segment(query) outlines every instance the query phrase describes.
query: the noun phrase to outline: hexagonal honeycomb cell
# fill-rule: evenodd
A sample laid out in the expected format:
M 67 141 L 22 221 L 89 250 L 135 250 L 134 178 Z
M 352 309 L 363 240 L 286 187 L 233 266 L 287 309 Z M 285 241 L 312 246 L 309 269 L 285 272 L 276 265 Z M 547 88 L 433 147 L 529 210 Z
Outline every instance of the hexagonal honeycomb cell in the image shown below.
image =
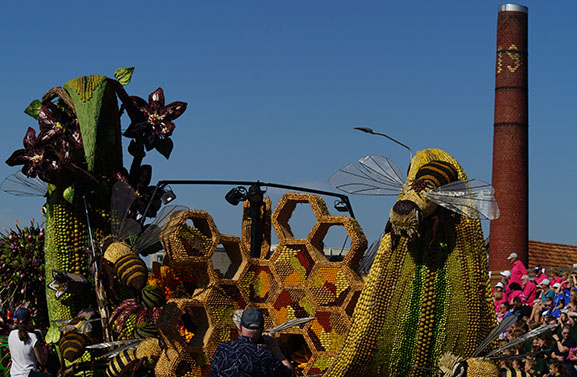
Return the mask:
M 200 258 L 190 258 L 185 262 L 171 264 L 171 271 L 176 278 L 181 290 L 186 291 L 172 297 L 191 297 L 196 288 L 203 288 L 209 286 L 211 283 L 216 281 L 217 277 L 212 267 L 212 263 L 205 258 Z
M 340 226 L 344 227 L 347 234 L 351 242 L 349 249 L 343 260 L 343 264 L 350 266 L 352 269 L 356 270 L 359 261 L 368 247 L 368 242 L 360 226 L 356 220 L 352 218 L 344 216 L 325 216 L 320 218 L 316 225 L 313 228 L 309 237 L 311 245 L 321 252 L 323 249 L 323 241 L 328 232 L 331 227 Z
M 205 211 L 192 210 L 173 212 L 161 231 L 160 238 L 166 252 L 166 263 L 175 263 L 186 262 L 189 258 L 200 257 L 210 257 L 218 244 L 220 239 L 220 234 L 211 216 Z
M 319 352 L 337 352 L 341 346 L 343 342 L 350 325 L 348 317 L 344 311 L 336 308 L 332 310 L 318 311 L 314 314 L 316 318 L 315 320 L 311 322 L 306 331 L 306 333 L 311 343 L 311 348 Z
M 278 282 L 279 280 L 273 273 L 270 266 L 262 261 L 259 263 L 252 261 L 247 269 L 239 280 L 238 285 L 244 294 L 251 303 L 267 303 L 270 298 L 278 291 Z
M 275 318 L 275 323 L 277 326 L 291 319 L 310 317 L 314 312 L 314 305 L 304 289 L 287 288 L 281 291 L 275 299 L 272 305 L 273 314 Z M 298 327 L 292 328 L 293 331 L 303 327 L 305 325 L 301 325 Z
M 353 281 L 354 275 L 347 266 L 338 263 L 330 262 L 316 264 L 314 269 L 307 283 L 312 298 L 317 305 L 324 306 L 340 306 L 344 303 L 347 296 L 351 290 L 353 284 L 358 283 L 358 281 Z
M 243 271 L 246 267 L 249 257 L 248 252 L 241 240 L 237 237 L 226 235 L 221 235 L 220 242 L 223 252 L 220 252 L 218 247 L 211 257 L 212 262 L 216 273 L 220 279 L 225 279 L 238 280 Z
M 295 241 L 288 244 L 284 243 L 279 244 L 274 253 L 271 261 L 275 270 L 284 286 L 296 286 L 301 287 L 309 276 L 316 262 L 320 260 L 326 260 L 324 256 L 315 250 L 305 241 L 301 242 Z
M 287 240 L 294 240 L 295 238 L 290 226 L 289 221 L 297 205 L 298 204 L 305 203 L 309 204 L 317 220 L 325 216 L 330 216 L 329 212 L 324 201 L 320 197 L 311 194 L 295 193 L 287 193 L 280 200 L 272 216 L 272 224 L 275 231 L 280 242 Z
M 203 301 L 209 317 L 209 321 L 212 326 L 223 324 L 233 325 L 232 316 L 235 310 L 244 309 L 247 305 L 247 300 L 239 288 L 234 284 L 220 284 L 215 286 L 207 293 L 207 297 Z

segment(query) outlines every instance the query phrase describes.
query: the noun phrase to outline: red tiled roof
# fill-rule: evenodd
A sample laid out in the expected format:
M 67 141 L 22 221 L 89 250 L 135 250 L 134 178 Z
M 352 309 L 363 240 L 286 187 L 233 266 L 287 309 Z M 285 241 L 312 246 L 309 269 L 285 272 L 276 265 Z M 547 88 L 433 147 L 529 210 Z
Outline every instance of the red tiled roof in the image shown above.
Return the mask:
M 538 265 L 546 269 L 557 268 L 572 268 L 574 263 L 577 263 L 577 246 L 528 240 L 528 245 L 529 253 L 528 258 L 529 262 L 528 271 Z

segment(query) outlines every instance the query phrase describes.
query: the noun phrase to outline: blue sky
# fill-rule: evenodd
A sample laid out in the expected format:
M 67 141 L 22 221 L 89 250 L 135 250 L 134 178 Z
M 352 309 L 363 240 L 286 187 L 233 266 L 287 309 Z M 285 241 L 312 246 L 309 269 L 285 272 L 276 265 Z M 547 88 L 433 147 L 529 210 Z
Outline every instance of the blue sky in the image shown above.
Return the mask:
M 117 67 L 136 66 L 132 81 L 126 88 L 130 94 L 144 97 L 161 85 L 169 102 L 179 100 L 188 102 L 188 111 L 177 121 L 173 139 L 176 145 L 169 161 L 151 152 L 145 161 L 154 165 L 154 179 L 205 179 L 256 180 L 331 190 L 326 181 L 336 169 L 367 154 L 380 154 L 394 159 L 404 172 L 408 162 L 408 152 L 385 139 L 353 131 L 353 126 L 365 126 L 391 135 L 417 150 L 434 147 L 449 151 L 461 164 L 469 176 L 491 182 L 496 26 L 499 1 L 396 2 L 358 1 L 301 1 L 77 2 L 3 2 L 0 6 L 0 43 L 2 50 L 0 85 L 3 136 L 0 141 L 4 161 L 18 147 L 28 126 L 38 127 L 23 111 L 30 101 L 72 78 L 88 74 L 112 75 Z M 525 1 L 529 9 L 529 68 L 530 240 L 577 244 L 575 190 L 577 179 L 575 86 L 577 31 L 575 2 Z M 222 233 L 240 235 L 241 207 L 232 207 L 222 199 L 230 187 L 176 188 L 177 203 L 209 211 Z M 395 198 L 350 197 L 358 220 L 370 241 L 380 236 Z M 0 226 L 13 227 L 15 220 L 26 223 L 33 218 L 40 222 L 42 199 L 23 199 L 0 192 Z M 0 163 L 0 176 L 6 176 L 16 170 Z M 280 198 L 281 190 L 268 190 L 274 203 Z M 302 215 L 302 233 L 308 228 L 306 208 Z M 342 241 L 336 237 L 328 243 L 338 246 Z

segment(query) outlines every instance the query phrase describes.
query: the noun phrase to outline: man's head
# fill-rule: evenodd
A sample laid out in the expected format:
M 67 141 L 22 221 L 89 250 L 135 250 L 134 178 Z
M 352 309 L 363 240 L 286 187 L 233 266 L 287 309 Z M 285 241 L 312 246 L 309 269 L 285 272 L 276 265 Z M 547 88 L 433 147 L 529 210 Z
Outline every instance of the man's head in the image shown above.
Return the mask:
M 519 307 L 521 307 L 522 303 L 519 297 L 515 297 L 513 300 L 513 305 L 518 308 Z
M 521 277 L 521 281 L 524 288 L 529 281 L 529 276 L 525 274 Z
M 256 308 L 249 308 L 244 310 L 242 314 L 240 323 L 241 327 L 241 334 L 248 337 L 255 337 L 260 336 L 264 328 L 264 318 L 261 312 Z
M 547 279 L 543 279 L 545 280 L 541 281 L 540 285 L 543 289 L 543 290 L 547 291 L 549 288 L 550 281 Z
M 511 253 L 508 257 L 507 259 L 512 263 L 515 263 L 518 259 L 518 255 L 515 253 Z
M 509 279 L 511 276 L 511 272 L 508 270 L 500 272 L 500 276 L 501 274 L 504 278 Z
M 534 269 L 534 271 L 536 275 L 536 276 L 540 276 L 542 272 L 542 270 L 541 266 L 536 266 Z
M 495 286 L 495 290 L 498 292 L 502 291 L 504 288 L 504 286 L 502 282 L 498 282 Z

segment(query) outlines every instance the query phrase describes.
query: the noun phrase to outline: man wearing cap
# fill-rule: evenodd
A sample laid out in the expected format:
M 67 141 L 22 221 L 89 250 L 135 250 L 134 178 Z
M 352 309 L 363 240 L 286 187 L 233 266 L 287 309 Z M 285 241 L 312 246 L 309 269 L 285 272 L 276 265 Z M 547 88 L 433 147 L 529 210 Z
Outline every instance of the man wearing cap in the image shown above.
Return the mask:
M 535 279 L 534 277 L 535 284 L 540 284 L 544 279 L 548 279 L 547 275 L 544 273 L 542 268 L 540 267 L 542 266 L 536 266 L 534 269 L 535 275 Z
M 526 269 L 523 263 L 518 259 L 518 255 L 516 253 L 512 253 L 508 256 L 508 260 L 512 263 L 511 274 L 509 284 L 514 283 L 518 283 L 521 287 L 522 281 L 521 279 L 523 275 L 527 275 Z
M 264 318 L 261 312 L 256 308 L 248 308 L 242 312 L 239 330 L 241 335 L 234 341 L 223 343 L 218 346 L 210 364 L 210 377 L 259 377 L 272 376 L 276 377 L 293 376 L 291 364 L 282 353 L 274 337 L 262 334 L 264 327 Z

